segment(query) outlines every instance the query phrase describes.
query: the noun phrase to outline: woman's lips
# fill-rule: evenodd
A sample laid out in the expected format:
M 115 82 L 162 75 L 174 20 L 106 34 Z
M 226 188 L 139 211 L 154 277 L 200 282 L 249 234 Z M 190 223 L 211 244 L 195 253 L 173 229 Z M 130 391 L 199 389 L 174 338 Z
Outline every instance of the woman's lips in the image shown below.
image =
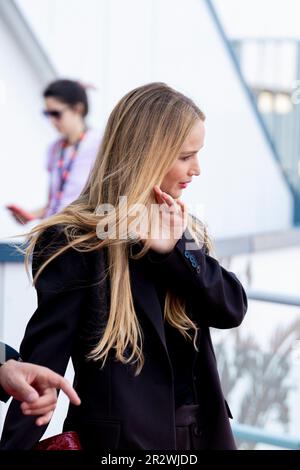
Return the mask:
M 179 186 L 182 188 L 186 188 L 189 183 L 190 182 L 181 182 L 180 184 L 179 182 Z

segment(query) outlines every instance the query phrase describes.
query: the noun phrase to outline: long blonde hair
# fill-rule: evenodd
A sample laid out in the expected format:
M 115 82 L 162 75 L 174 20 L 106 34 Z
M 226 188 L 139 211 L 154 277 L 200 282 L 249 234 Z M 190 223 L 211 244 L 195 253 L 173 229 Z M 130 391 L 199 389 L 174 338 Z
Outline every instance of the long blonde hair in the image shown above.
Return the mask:
M 153 206 L 156 202 L 153 193 L 153 185 L 161 185 L 164 177 L 178 157 L 181 148 L 193 125 L 198 118 L 204 121 L 205 116 L 192 100 L 163 83 L 151 83 L 132 90 L 123 97 L 114 108 L 108 120 L 99 152 L 85 187 L 78 199 L 59 213 L 43 221 L 29 233 L 26 260 L 27 266 L 37 240 L 46 229 L 57 224 L 63 225 L 68 242 L 65 246 L 59 248 L 39 269 L 34 278 L 34 284 L 45 267 L 55 258 L 71 247 L 81 251 L 91 251 L 107 247 L 110 284 L 110 303 L 108 320 L 103 334 L 88 356 L 92 360 L 102 361 L 102 368 L 111 349 L 115 349 L 115 358 L 123 363 L 136 363 L 136 375 L 141 372 L 144 362 L 142 347 L 143 343 L 143 334 L 134 307 L 130 281 L 128 259 L 131 240 L 127 233 L 114 238 L 99 239 L 96 234 L 100 218 L 102 226 L 114 226 L 117 233 L 121 233 L 124 221 L 134 219 L 134 214 L 127 209 L 141 203 L 151 215 Z M 163 317 L 186 338 L 193 341 L 196 348 L 197 325 L 186 315 L 184 300 L 168 291 L 166 297 Z M 211 243 L 204 225 L 193 216 L 188 215 L 188 228 L 197 243 L 206 246 L 210 251 Z M 108 203 L 117 209 L 112 220 L 112 213 L 99 215 L 96 208 Z M 142 250 L 136 257 L 141 257 L 149 250 L 147 239 Z M 120 196 L 127 196 L 127 206 L 120 204 Z M 131 355 L 125 357 L 124 353 L 129 346 Z M 194 330 L 193 338 L 189 331 Z

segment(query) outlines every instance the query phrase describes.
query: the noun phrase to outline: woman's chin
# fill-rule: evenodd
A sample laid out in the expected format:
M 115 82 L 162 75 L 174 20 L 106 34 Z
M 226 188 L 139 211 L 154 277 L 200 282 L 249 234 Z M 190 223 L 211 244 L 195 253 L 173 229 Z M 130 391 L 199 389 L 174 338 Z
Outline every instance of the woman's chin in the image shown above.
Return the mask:
M 173 199 L 178 199 L 182 194 L 182 189 L 177 189 L 173 191 L 172 192 L 171 197 L 172 195 Z

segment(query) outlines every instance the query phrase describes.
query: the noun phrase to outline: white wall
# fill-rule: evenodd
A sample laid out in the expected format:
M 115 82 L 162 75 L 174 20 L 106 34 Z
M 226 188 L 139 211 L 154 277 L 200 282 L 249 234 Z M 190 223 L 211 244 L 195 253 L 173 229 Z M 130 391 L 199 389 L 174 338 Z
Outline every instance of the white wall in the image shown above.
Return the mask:
M 20 227 L 13 223 L 3 205 L 11 203 L 17 203 L 28 209 L 33 209 L 43 205 L 46 201 L 47 193 L 47 176 L 44 169 L 47 143 L 53 135 L 49 128 L 41 118 L 42 101 L 40 96 L 43 85 L 32 69 L 25 56 L 16 44 L 6 26 L 0 18 L 0 85 L 1 89 L 0 104 L 0 123 L 1 135 L 0 158 L 0 237 L 20 231 Z
M 247 37 L 266 38 L 283 38 L 300 39 L 299 21 L 300 7 L 299 0 L 245 0 L 241 1 L 235 0 L 212 0 L 220 15 L 225 26 L 227 34 L 231 37 L 243 38 Z

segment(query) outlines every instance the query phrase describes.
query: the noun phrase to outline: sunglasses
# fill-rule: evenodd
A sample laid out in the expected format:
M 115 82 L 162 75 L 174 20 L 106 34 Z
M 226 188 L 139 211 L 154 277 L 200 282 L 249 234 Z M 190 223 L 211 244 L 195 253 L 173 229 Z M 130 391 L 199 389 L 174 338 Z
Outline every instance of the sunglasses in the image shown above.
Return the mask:
M 60 110 L 43 110 L 42 112 L 45 117 L 50 118 L 60 119 L 62 116 L 64 112 L 67 108 L 66 106 L 65 108 L 64 108 Z

